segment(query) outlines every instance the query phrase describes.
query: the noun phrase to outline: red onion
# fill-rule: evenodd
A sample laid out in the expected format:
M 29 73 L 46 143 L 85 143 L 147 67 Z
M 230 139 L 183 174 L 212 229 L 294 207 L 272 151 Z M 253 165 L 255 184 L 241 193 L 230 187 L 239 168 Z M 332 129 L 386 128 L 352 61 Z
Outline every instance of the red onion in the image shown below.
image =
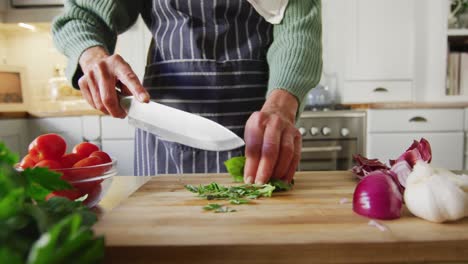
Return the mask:
M 354 161 L 358 164 L 352 168 L 352 171 L 354 175 L 360 179 L 361 179 L 366 176 L 370 173 L 374 171 L 381 170 L 388 170 L 389 168 L 384 164 L 377 159 L 369 159 L 359 154 L 353 156 Z
M 402 203 L 403 199 L 398 187 L 394 180 L 382 171 L 376 171 L 369 174 L 360 181 L 356 187 L 353 198 L 353 210 L 358 214 L 371 218 L 387 220 L 399 218 L 401 214 Z
M 402 160 L 397 162 L 392 166 L 391 171 L 393 172 L 397 175 L 397 179 L 399 183 L 400 183 L 402 187 L 406 188 L 406 181 L 409 175 L 412 171 L 412 167 L 406 160 Z

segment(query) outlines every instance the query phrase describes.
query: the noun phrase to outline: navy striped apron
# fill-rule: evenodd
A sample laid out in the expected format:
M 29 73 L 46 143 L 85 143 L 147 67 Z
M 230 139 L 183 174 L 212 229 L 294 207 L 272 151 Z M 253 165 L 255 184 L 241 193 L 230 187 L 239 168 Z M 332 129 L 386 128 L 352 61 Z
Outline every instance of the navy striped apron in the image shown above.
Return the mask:
M 243 138 L 245 124 L 252 112 L 260 110 L 265 100 L 268 78 L 268 66 L 266 60 L 266 53 L 272 40 L 272 26 L 262 18 L 246 0 L 153 0 L 147 8 L 151 13 L 144 14 L 154 36 L 148 57 L 148 61 L 143 84 L 154 101 L 208 118 L 226 127 Z M 206 151 L 163 140 L 156 135 L 137 129 L 135 143 L 135 158 L 134 167 L 136 175 L 152 175 L 172 173 L 216 173 L 225 172 L 224 161 L 235 156 L 243 155 L 243 148 L 230 151 Z

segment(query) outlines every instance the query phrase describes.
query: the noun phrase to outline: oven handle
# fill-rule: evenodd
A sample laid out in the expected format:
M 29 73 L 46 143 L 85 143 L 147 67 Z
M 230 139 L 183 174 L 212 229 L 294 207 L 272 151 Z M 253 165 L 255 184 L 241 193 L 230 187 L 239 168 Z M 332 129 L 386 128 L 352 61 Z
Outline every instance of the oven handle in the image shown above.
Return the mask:
M 334 146 L 316 147 L 303 147 L 301 151 L 302 153 L 306 153 L 323 152 L 338 152 L 343 150 L 342 146 L 341 146 L 337 145 L 339 146 Z

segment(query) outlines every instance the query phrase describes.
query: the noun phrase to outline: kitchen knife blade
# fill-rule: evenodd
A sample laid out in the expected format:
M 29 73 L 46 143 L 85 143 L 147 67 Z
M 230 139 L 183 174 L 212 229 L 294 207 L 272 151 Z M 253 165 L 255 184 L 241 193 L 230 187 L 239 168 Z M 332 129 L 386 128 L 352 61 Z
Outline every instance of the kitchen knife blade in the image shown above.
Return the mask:
M 154 102 L 145 103 L 141 103 L 131 95 L 120 99 L 121 106 L 127 111 L 129 123 L 131 125 L 157 135 L 164 140 L 175 142 L 195 148 L 200 149 L 214 151 L 225 151 L 235 149 L 245 145 L 244 141 L 230 130 L 215 122 L 200 116 Z

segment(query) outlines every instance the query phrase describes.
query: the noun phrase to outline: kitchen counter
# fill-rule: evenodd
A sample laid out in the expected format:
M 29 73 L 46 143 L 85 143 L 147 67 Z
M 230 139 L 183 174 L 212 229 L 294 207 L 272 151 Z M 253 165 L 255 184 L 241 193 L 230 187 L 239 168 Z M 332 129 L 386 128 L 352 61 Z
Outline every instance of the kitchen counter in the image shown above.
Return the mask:
M 182 187 L 186 184 L 207 184 L 214 181 L 223 184 L 230 184 L 230 177 L 222 174 L 175 175 L 151 177 L 115 177 L 109 192 L 100 203 L 103 213 L 95 227 L 95 232 L 106 236 L 106 263 L 323 263 L 439 263 L 443 262 L 468 263 L 468 218 L 449 224 L 435 224 L 414 217 L 405 209 L 401 219 L 390 221 L 377 221 L 384 227 L 384 231 L 368 225 L 369 220 L 354 213 L 350 202 L 356 182 L 350 172 L 299 172 L 296 176 L 296 185 L 292 191 L 277 194 L 273 197 L 256 200 L 249 205 L 228 205 L 238 212 L 219 214 L 204 211 L 201 207 L 211 202 L 196 197 Z
M 426 108 L 430 109 L 434 109 L 461 108 L 468 108 L 468 102 L 409 102 L 407 103 L 382 103 L 360 104 L 355 104 L 347 105 L 354 109 L 426 109 Z

